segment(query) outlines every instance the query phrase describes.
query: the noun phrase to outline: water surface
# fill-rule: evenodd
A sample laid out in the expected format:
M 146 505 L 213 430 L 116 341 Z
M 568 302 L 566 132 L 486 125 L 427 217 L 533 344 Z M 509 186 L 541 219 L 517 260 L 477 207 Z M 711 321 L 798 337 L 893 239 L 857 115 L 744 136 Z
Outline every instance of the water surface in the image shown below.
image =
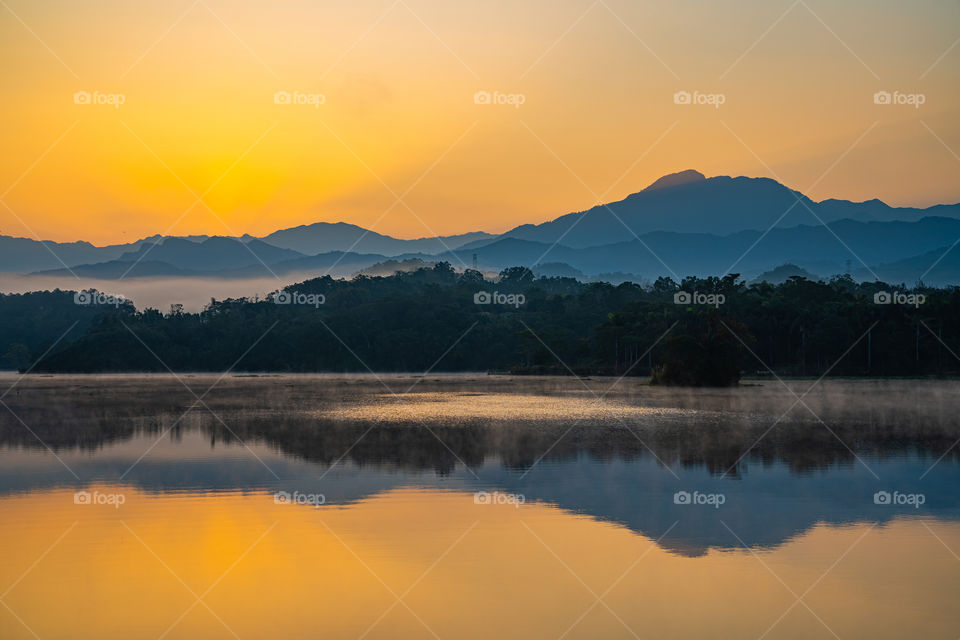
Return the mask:
M 960 549 L 960 416 L 955 383 L 930 381 L 824 381 L 762 382 L 732 390 L 675 390 L 646 387 L 639 380 L 530 378 L 479 376 L 193 376 L 28 376 L 4 396 L 0 429 L 0 638 L 366 638 L 903 637 L 955 638 L 959 635 Z M 9 375 L 0 385 L 4 390 L 19 379 Z

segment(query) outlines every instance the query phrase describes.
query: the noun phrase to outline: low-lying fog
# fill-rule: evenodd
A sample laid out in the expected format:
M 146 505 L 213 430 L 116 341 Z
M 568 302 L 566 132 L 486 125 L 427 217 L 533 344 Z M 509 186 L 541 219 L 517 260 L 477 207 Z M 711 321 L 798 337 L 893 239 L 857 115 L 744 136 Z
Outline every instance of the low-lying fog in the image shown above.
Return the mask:
M 278 277 L 235 279 L 210 277 L 162 278 L 136 278 L 117 280 L 107 280 L 85 277 L 25 275 L 2 273 L 0 277 L 0 293 L 21 293 L 46 290 L 77 290 L 93 288 L 104 293 L 123 296 L 133 302 L 140 311 L 149 306 L 165 312 L 172 304 L 181 303 L 186 311 L 197 312 L 213 298 L 219 300 L 242 297 L 264 296 L 282 287 L 322 275 L 315 273 L 289 274 Z

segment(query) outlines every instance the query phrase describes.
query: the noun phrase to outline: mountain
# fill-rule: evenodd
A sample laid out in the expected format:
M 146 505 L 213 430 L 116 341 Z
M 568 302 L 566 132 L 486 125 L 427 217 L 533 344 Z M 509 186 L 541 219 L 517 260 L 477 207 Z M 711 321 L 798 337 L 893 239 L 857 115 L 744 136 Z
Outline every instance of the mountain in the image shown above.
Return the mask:
M 766 272 L 768 277 L 781 276 L 779 272 L 768 273 L 776 266 L 789 263 L 806 272 L 827 275 L 850 272 L 862 279 L 875 279 L 862 265 L 883 265 L 892 281 L 913 282 L 945 251 L 944 241 L 960 238 L 960 219 L 926 217 L 914 222 L 859 222 L 845 219 L 825 225 L 805 225 L 768 231 L 741 231 L 727 235 L 657 231 L 609 244 L 582 248 L 506 237 L 449 252 L 401 254 L 397 256 L 336 251 L 307 256 L 253 239 L 245 245 L 231 238 L 213 238 L 200 242 L 169 238 L 151 249 L 148 245 L 123 255 L 120 260 L 73 267 L 74 274 L 111 279 L 168 275 L 238 278 L 329 275 L 345 277 L 382 262 L 419 260 L 429 264 L 443 259 L 458 268 L 472 266 L 474 254 L 482 271 L 498 271 L 509 266 L 529 266 L 549 275 L 583 275 L 592 280 L 602 273 L 634 274 L 651 281 L 659 276 L 714 275 L 732 271 L 750 278 Z M 953 257 L 929 275 L 946 284 L 951 276 L 947 269 Z M 44 275 L 71 275 L 66 269 L 60 269 Z M 563 265 L 554 270 L 549 264 Z
M 407 273 L 416 271 L 423 268 L 433 268 L 436 262 L 427 262 L 419 258 L 411 258 L 403 260 L 390 259 L 383 262 L 379 262 L 371 266 L 364 268 L 357 272 L 357 275 L 363 275 L 373 277 L 387 277 L 392 276 L 398 272 L 402 272 Z
M 211 237 L 201 241 L 175 237 L 168 237 L 159 242 L 140 244 L 136 250 L 123 252 L 117 259 L 87 264 L 73 265 L 70 269 L 64 268 L 35 272 L 36 275 L 72 275 L 110 279 L 116 279 L 140 277 L 218 275 L 223 272 L 252 267 L 261 269 L 269 275 L 268 265 L 306 257 L 295 251 L 275 247 L 256 239 L 245 243 L 233 238 L 223 237 Z
M 647 192 L 661 189 L 675 187 L 702 181 L 706 180 L 706 176 L 695 170 L 687 170 L 670 174 L 663 176 L 643 190 Z
M 110 280 L 155 277 L 185 277 L 203 274 L 200 272 L 178 268 L 166 262 L 145 259 L 137 262 L 114 260 L 92 264 L 75 265 L 68 269 L 59 269 L 35 272 L 29 275 L 45 276 L 82 277 Z
M 246 265 L 259 264 L 258 257 L 266 264 L 329 252 L 350 250 L 358 254 L 367 253 L 390 257 L 404 253 L 434 254 L 461 247 L 463 244 L 497 237 L 483 232 L 475 232 L 452 236 L 403 240 L 367 231 L 360 227 L 344 223 L 318 223 L 277 231 L 261 239 L 247 235 L 240 238 L 199 236 L 151 236 L 132 243 L 98 247 L 85 241 L 65 243 L 0 236 L 0 272 L 19 273 L 52 272 L 70 274 L 66 268 L 93 265 L 116 260 L 134 262 L 138 259 L 169 263 L 170 268 L 203 271 L 241 268 Z M 151 270 L 138 266 L 136 272 L 144 275 Z
M 760 231 L 742 231 L 724 236 L 706 233 L 650 232 L 628 240 L 599 246 L 576 248 L 564 245 L 505 237 L 482 246 L 438 255 L 452 264 L 468 263 L 476 253 L 480 268 L 494 270 L 508 266 L 528 266 L 552 262 L 561 262 L 588 275 L 616 271 L 639 274 L 652 280 L 661 275 L 719 275 L 728 270 L 750 276 L 756 275 L 788 262 L 810 272 L 830 275 L 849 271 L 848 265 L 861 266 L 860 259 L 869 265 L 883 264 L 942 249 L 945 238 L 960 238 L 960 219 L 926 217 L 914 222 L 862 222 L 842 220 L 825 225 L 804 225 L 786 229 L 777 228 L 767 233 Z M 931 258 L 917 275 L 927 268 L 937 258 Z
M 377 253 L 393 257 L 402 253 L 438 253 L 459 248 L 465 244 L 496 237 L 484 232 L 474 232 L 451 236 L 405 240 L 383 235 L 352 224 L 319 222 L 277 231 L 259 239 L 274 246 L 294 250 L 303 254 L 312 255 L 332 251 L 349 251 L 359 253 Z
M 800 277 L 812 281 L 820 280 L 820 277 L 794 264 L 784 264 L 764 273 L 760 274 L 751 284 L 763 282 L 774 284 L 782 284 L 792 277 Z
M 233 279 L 243 279 L 285 277 L 311 278 L 326 275 L 337 277 L 349 277 L 363 269 L 391 259 L 381 254 L 359 254 L 336 251 L 268 264 L 256 263 L 236 268 L 201 270 L 181 269 L 166 262 L 147 259 L 137 262 L 115 260 L 101 263 L 77 265 L 68 270 L 62 269 L 34 272 L 28 276 L 58 276 L 68 278 L 68 283 L 75 276 L 111 280 L 129 280 L 137 278 L 162 277 L 195 277 Z M 431 257 L 418 254 L 421 259 Z
M 745 230 L 764 231 L 774 226 L 784 228 L 833 222 L 846 218 L 860 222 L 915 221 L 929 215 L 960 219 L 960 204 L 938 206 L 925 209 L 891 207 L 876 199 L 858 203 L 841 200 L 828 200 L 818 203 L 772 179 L 722 176 L 707 178 L 695 171 L 686 171 L 662 177 L 645 189 L 619 201 L 597 206 L 585 211 L 567 214 L 545 223 L 520 225 L 500 236 L 547 243 L 560 242 L 576 249 L 608 244 L 655 231 L 696 232 L 722 235 Z
M 584 281 L 588 279 L 584 273 L 562 262 L 550 262 L 548 263 L 540 263 L 533 267 L 532 269 L 537 277 L 551 277 L 572 278 Z
M 135 251 L 126 252 L 119 257 L 120 261 L 135 262 L 148 257 L 152 260 L 164 262 L 182 269 L 198 271 L 215 271 L 227 269 L 233 269 L 256 264 L 271 264 L 287 260 L 304 257 L 302 253 L 288 249 L 279 248 L 257 239 L 251 240 L 245 243 L 233 238 L 223 237 L 212 237 L 200 242 L 180 238 L 170 237 L 157 244 L 143 244 Z
M 951 245 L 940 247 L 931 251 L 918 255 L 873 267 L 873 272 L 884 282 L 912 285 L 921 280 L 927 285 L 936 286 L 957 285 L 960 281 L 960 248 Z M 860 279 L 873 279 L 873 275 L 865 269 L 854 270 L 853 275 Z
M 61 269 L 64 265 L 71 266 L 86 263 L 93 263 L 115 259 L 125 252 L 138 248 L 143 241 L 133 243 L 98 247 L 84 241 L 61 243 L 6 236 L 0 236 L 0 272 L 12 272 L 25 273 L 42 270 Z
M 222 271 L 216 274 L 220 277 L 241 278 L 272 276 L 306 275 L 313 277 L 327 275 L 342 277 L 353 275 L 357 271 L 389 259 L 389 257 L 381 254 L 364 254 L 340 251 L 332 251 L 324 253 L 279 262 L 269 265 L 269 270 L 261 264 L 251 265 L 242 268 Z M 410 258 L 431 258 L 422 254 L 411 254 Z
M 155 234 L 144 238 L 134 244 L 138 245 L 144 243 L 148 243 L 155 244 L 171 236 L 166 236 L 159 234 Z M 188 240 L 194 242 L 202 242 L 212 237 L 208 235 L 188 235 L 186 236 L 173 236 L 184 240 Z
M 544 267 L 545 263 L 563 263 L 557 273 L 580 273 L 591 279 L 602 273 L 653 280 L 658 276 L 713 275 L 734 271 L 751 278 L 788 262 L 805 271 L 826 275 L 849 272 L 872 281 L 870 269 L 858 271 L 864 264 L 888 270 L 893 280 L 911 281 L 923 273 L 945 248 L 960 236 L 960 204 L 934 206 L 924 209 L 891 207 L 877 199 L 859 202 L 832 199 L 816 202 L 772 179 L 722 176 L 709 177 L 690 169 L 661 177 L 642 190 L 621 200 L 539 224 L 520 225 L 501 235 L 475 232 L 452 236 L 404 240 L 373 232 L 352 224 L 320 222 L 277 231 L 262 237 L 151 236 L 129 244 L 98 247 L 85 242 L 58 243 L 0 236 L 0 271 L 72 276 L 64 264 L 78 274 L 107 278 L 162 276 L 271 277 L 291 274 L 348 276 L 386 260 L 448 261 L 456 267 L 472 266 L 475 253 L 480 267 L 488 271 L 519 265 Z M 928 275 L 942 282 L 960 282 L 951 274 L 953 256 Z

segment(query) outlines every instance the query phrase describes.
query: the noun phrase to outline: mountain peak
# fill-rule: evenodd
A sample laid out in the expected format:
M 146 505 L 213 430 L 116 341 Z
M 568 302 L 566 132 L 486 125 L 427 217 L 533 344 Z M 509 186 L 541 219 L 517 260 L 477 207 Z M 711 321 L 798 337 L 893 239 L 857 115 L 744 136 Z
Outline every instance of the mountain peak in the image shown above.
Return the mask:
M 701 173 L 695 170 L 686 170 L 669 174 L 663 176 L 643 190 L 650 191 L 666 188 L 673 187 L 706 180 L 706 177 Z

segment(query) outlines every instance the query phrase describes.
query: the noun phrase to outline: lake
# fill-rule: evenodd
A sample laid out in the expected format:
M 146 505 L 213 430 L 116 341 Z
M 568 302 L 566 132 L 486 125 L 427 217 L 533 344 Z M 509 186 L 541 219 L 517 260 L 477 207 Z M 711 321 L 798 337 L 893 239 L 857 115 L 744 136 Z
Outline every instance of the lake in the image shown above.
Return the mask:
M 459 375 L 189 375 L 1 376 L 0 431 L 0 639 L 259 638 L 957 638 L 960 634 L 960 398 L 956 381 L 751 380 L 734 389 L 649 388 L 642 379 L 592 379 Z

